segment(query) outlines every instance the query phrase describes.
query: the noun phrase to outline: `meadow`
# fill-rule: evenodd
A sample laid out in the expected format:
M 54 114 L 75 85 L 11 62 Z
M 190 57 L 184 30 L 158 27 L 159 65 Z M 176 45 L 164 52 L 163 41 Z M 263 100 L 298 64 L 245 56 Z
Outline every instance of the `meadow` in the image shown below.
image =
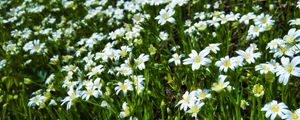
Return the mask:
M 188 119 L 211 120 L 278 120 L 300 120 L 300 1 L 294 0 L 0 0 L 0 119 L 6 120 L 37 120 L 52 119 L 69 120 L 76 119 L 113 120 L 117 119 L 136 120 L 140 119 L 145 120 L 184 120 Z

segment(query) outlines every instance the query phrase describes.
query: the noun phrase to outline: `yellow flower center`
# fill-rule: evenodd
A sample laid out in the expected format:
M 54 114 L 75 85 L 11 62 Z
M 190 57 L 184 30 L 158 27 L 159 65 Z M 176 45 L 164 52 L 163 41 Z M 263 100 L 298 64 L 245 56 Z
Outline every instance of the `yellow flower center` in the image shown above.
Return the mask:
M 252 30 L 257 33 L 258 31 L 259 33 L 259 28 L 256 27 Z
M 169 19 L 169 15 L 167 14 L 165 14 L 161 17 L 165 20 Z
M 137 20 L 139 22 L 141 19 L 140 15 L 139 17 L 138 15 L 136 18 L 136 22 Z
M 229 66 L 230 68 L 230 64 L 231 65 L 229 60 L 225 60 L 227 61 L 224 61 L 223 65 L 228 68 Z
M 203 92 L 201 93 L 200 94 L 199 96 L 202 98 L 205 98 L 207 94 Z
M 198 111 L 199 111 L 197 107 L 192 107 L 194 108 L 190 111 L 193 113 L 198 113 Z
M 120 52 L 120 56 L 123 57 L 125 57 L 127 54 L 127 52 L 123 50 L 123 51 Z
M 128 89 L 128 86 L 126 85 L 122 85 L 121 89 L 124 91 Z
M 266 22 L 267 24 L 267 18 L 263 17 L 265 18 L 262 18 L 261 22 L 265 24 Z
M 39 50 L 40 48 L 40 46 L 38 45 L 36 45 L 32 48 L 35 50 Z
M 196 63 L 200 63 L 201 62 L 201 58 L 198 56 L 196 57 L 194 58 L 196 59 L 194 59 Z
M 244 57 L 246 58 L 244 59 L 248 59 L 252 58 L 252 55 L 249 53 L 245 53 Z
M 293 120 L 298 120 L 299 118 L 299 116 L 297 114 L 293 113 L 291 115 Z
M 278 105 L 274 105 L 271 107 L 271 111 L 275 113 L 279 112 L 279 106 Z
M 93 90 L 88 90 L 88 95 L 91 95 L 89 96 L 93 95 Z
M 294 67 L 290 65 L 287 67 L 287 72 L 290 73 L 293 71 Z
M 279 49 L 282 53 L 285 53 L 286 52 L 286 48 L 282 47 Z

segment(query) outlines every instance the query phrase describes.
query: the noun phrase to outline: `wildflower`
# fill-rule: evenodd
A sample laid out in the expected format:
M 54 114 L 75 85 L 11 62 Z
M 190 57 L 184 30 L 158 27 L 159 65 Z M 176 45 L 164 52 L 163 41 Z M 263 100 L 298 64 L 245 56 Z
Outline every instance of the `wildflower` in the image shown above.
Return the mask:
M 218 28 L 220 25 L 219 21 L 221 21 L 221 19 L 216 17 L 211 18 L 213 19 L 206 21 L 208 22 L 210 26 L 215 26 L 213 27 Z
M 4 60 L 0 60 L 0 70 L 6 66 L 7 60 L 3 59 Z
M 300 118 L 300 108 L 298 109 L 293 112 L 290 111 L 286 113 L 284 119 L 287 120 L 299 120 Z
M 190 95 L 188 91 L 187 90 L 183 96 L 183 99 L 178 102 L 176 106 L 180 105 L 180 110 L 182 110 L 186 111 L 190 103 L 196 100 L 195 96 L 191 94 Z
M 300 30 L 295 30 L 297 29 L 293 28 L 289 30 L 287 36 L 286 34 L 283 38 L 284 41 L 290 44 L 294 44 L 295 42 L 299 42 L 300 40 L 299 38 L 300 34 Z
M 240 23 L 245 23 L 247 26 L 249 24 L 250 20 L 255 18 L 257 16 L 252 12 L 251 12 L 247 14 L 242 16 L 239 20 Z
M 149 48 L 148 49 L 150 53 L 150 55 L 154 55 L 156 53 L 157 49 L 151 44 Z
M 167 22 L 174 23 L 175 21 L 176 20 L 172 17 L 175 13 L 175 11 L 171 9 L 167 10 L 163 9 L 159 12 L 160 15 L 154 18 L 157 19 L 159 24 L 162 25 L 163 25 Z
M 224 82 L 227 76 L 223 75 L 220 75 L 218 78 L 218 82 L 214 83 L 213 82 L 212 90 L 217 91 L 215 92 L 219 92 L 223 90 L 223 89 L 228 87 L 230 83 L 228 82 Z
M 86 75 L 90 78 L 95 75 L 102 73 L 104 70 L 103 65 L 99 65 L 97 66 L 92 68 L 91 72 L 90 72 Z
M 132 85 L 133 83 L 127 79 L 124 81 L 124 84 L 120 82 L 117 83 L 117 85 L 119 86 L 115 87 L 116 94 L 118 95 L 118 93 L 122 90 L 123 91 L 123 95 L 126 96 L 128 90 L 129 91 L 133 91 L 133 86 Z
M 259 97 L 264 95 L 264 87 L 263 86 L 259 84 L 255 84 L 252 89 L 252 94 L 253 92 L 254 96 Z
M 174 55 L 173 53 L 171 60 L 170 58 L 168 62 L 170 62 L 168 63 L 174 62 L 176 66 L 181 64 L 181 58 L 183 57 L 182 53 L 181 55 L 178 55 L 176 52 Z
M 290 25 L 300 25 L 300 18 L 296 18 L 298 19 L 289 20 Z
M 64 103 L 68 102 L 67 105 L 67 110 L 70 109 L 72 104 L 75 99 L 81 96 L 81 92 L 77 90 L 76 91 L 72 89 L 71 89 L 66 93 L 69 95 L 62 100 L 62 104 L 60 105 L 66 104 Z
M 164 32 L 160 32 L 159 37 L 160 39 L 164 41 L 168 39 L 169 36 L 168 33 Z
M 248 37 L 249 35 L 251 39 L 253 39 L 259 36 L 261 32 L 264 32 L 265 30 L 263 27 L 259 26 L 257 26 L 251 25 L 248 32 Z
M 284 42 L 281 38 L 277 38 L 273 40 L 268 43 L 266 48 L 274 51 L 274 50 L 278 49 L 280 45 L 284 44 Z
M 232 60 L 235 67 L 242 66 L 244 65 L 244 58 L 242 56 L 239 56 L 230 58 Z
M 47 85 L 48 84 L 53 80 L 54 80 L 55 75 L 53 74 L 52 74 L 46 79 L 45 84 Z
M 235 68 L 235 65 L 233 60 L 228 57 L 230 56 L 225 56 L 227 57 L 222 58 L 214 64 L 217 66 L 218 66 L 220 71 L 224 70 L 224 72 L 227 72 L 229 68 L 232 70 L 236 69 Z
M 124 102 L 122 105 L 122 113 L 121 111 L 119 116 L 122 118 L 124 118 L 130 115 L 130 109 L 127 104 L 127 102 Z
M 244 110 L 247 108 L 245 107 L 250 105 L 249 104 L 246 100 L 241 100 L 240 107 Z
M 51 105 L 56 106 L 57 104 L 57 102 L 55 100 L 51 99 L 49 103 L 49 105 Z
M 239 50 L 235 52 L 239 54 L 239 56 L 241 56 L 249 63 L 253 63 L 256 61 L 254 60 L 258 58 L 262 55 L 261 54 L 260 52 L 254 53 L 254 49 L 251 47 L 250 47 L 246 49 L 246 51 Z
M 136 65 L 137 63 L 137 67 L 139 70 L 143 70 L 145 68 L 145 64 L 144 63 L 149 60 L 149 55 L 142 54 L 136 59 L 135 60 Z
M 260 74 L 267 74 L 269 72 L 274 73 L 275 69 L 273 65 L 268 63 L 261 63 L 263 64 L 256 65 L 255 68 L 256 71 L 260 71 Z
M 261 26 L 267 29 L 268 26 L 270 26 L 274 25 L 275 20 L 272 20 L 272 16 L 268 15 L 269 14 L 266 15 L 263 13 L 259 15 L 254 19 L 255 25 Z
M 120 67 L 116 67 L 117 72 L 118 71 L 117 75 L 121 74 L 125 76 L 127 76 L 131 75 L 133 71 L 131 67 L 128 66 L 130 65 L 125 64 L 121 64 L 121 66 Z
M 209 44 L 209 46 L 208 46 L 204 49 L 209 49 L 211 51 L 216 54 L 218 50 L 219 52 L 220 50 L 221 49 L 217 46 L 221 45 L 221 43 L 216 43 L 214 44 Z
M 195 91 L 192 91 L 191 94 L 195 96 L 199 101 L 204 99 L 207 98 L 211 98 L 211 94 L 209 92 L 211 91 L 206 89 L 204 90 L 199 89 Z
M 285 85 L 286 85 L 289 79 L 290 75 L 294 75 L 295 76 L 300 77 L 300 67 L 296 67 L 299 63 L 300 65 L 300 56 L 296 57 L 295 57 L 291 60 L 291 62 L 289 58 L 283 57 L 281 59 L 282 66 L 278 66 L 276 70 L 276 75 L 279 76 L 279 82 L 284 84 Z
M 38 40 L 33 40 L 35 41 L 31 41 L 27 43 L 23 46 L 23 50 L 26 51 L 30 51 L 30 54 L 38 53 L 39 54 L 47 52 L 46 48 L 45 43 L 40 43 L 40 41 Z
M 37 105 L 38 106 L 45 102 L 46 98 L 46 97 L 41 95 L 37 95 L 29 99 L 28 106 L 32 106 Z
M 195 103 L 193 103 L 189 104 L 189 111 L 188 109 L 187 113 L 191 113 L 192 115 L 192 117 L 197 118 L 197 115 L 200 110 L 200 108 L 205 104 L 202 102 L 198 102 L 200 103 L 197 102 Z
M 276 57 L 280 57 L 284 55 L 286 55 L 292 57 L 293 57 L 293 56 L 295 53 L 296 52 L 292 49 L 290 49 L 289 45 L 285 44 L 280 44 L 278 48 L 274 50 L 270 51 L 274 53 L 274 55 L 272 56 Z
M 130 78 L 133 80 L 133 84 L 135 85 L 135 89 L 136 89 L 138 94 L 142 92 L 144 89 L 144 83 L 145 77 L 144 79 L 143 75 L 137 75 L 139 76 L 134 75 Z
M 137 24 L 144 22 L 145 18 L 149 17 L 151 16 L 146 16 L 140 13 L 136 14 L 133 16 L 133 21 L 136 25 Z
M 197 70 L 199 69 L 201 65 L 207 65 L 211 63 L 211 60 L 205 57 L 209 54 L 209 50 L 207 49 L 205 49 L 203 50 L 198 54 L 195 50 L 192 50 L 192 53 L 189 54 L 189 57 L 191 57 L 186 59 L 182 62 L 184 62 L 183 64 L 185 65 L 192 64 L 192 70 Z
M 287 113 L 289 111 L 287 106 L 283 103 L 281 103 L 283 102 L 279 103 L 275 100 L 270 101 L 272 102 L 266 104 L 261 110 L 262 111 L 266 111 L 266 115 L 265 113 L 266 118 L 269 118 L 269 116 L 271 120 L 274 120 L 275 119 L 277 115 L 282 119 L 284 118 L 286 112 Z
M 98 98 L 98 95 L 101 94 L 96 88 L 97 87 L 86 87 L 86 90 L 82 91 L 82 99 L 88 100 L 90 97 L 91 96 L 95 96 L 93 97 Z
M 121 46 L 121 49 L 120 54 L 121 58 L 127 57 L 126 56 L 128 53 L 129 52 L 133 51 L 132 50 L 132 48 L 128 46 Z

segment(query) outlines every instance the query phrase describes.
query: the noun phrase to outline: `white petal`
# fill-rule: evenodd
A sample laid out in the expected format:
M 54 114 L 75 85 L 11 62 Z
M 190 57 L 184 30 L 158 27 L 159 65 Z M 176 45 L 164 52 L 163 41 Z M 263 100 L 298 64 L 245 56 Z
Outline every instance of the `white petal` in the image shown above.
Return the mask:
M 286 57 L 282 57 L 281 60 L 281 62 L 283 66 L 287 66 L 288 65 L 290 60 L 288 60 L 290 59 Z
M 300 64 L 300 56 L 296 56 L 298 57 L 294 57 L 291 62 L 292 65 L 295 66 L 299 64 Z

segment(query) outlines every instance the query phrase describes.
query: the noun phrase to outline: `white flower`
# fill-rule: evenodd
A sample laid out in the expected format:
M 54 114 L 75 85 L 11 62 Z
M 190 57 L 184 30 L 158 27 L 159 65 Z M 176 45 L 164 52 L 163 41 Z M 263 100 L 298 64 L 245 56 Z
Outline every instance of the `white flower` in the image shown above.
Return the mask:
M 220 26 L 220 22 L 218 22 L 222 20 L 221 19 L 216 17 L 213 17 L 212 20 L 208 20 L 207 22 L 208 22 L 210 26 L 215 26 L 213 27 L 218 28 Z
M 275 69 L 275 68 L 272 64 L 266 63 L 261 63 L 263 64 L 256 65 L 255 68 L 256 71 L 260 71 L 260 74 L 267 74 L 269 72 L 274 73 Z
M 207 49 L 202 50 L 199 54 L 194 50 L 192 50 L 192 51 L 189 55 L 190 58 L 185 59 L 183 62 L 184 65 L 192 64 L 192 70 L 197 70 L 199 69 L 201 65 L 207 65 L 211 63 L 211 60 L 205 57 L 209 54 L 210 51 Z
M 196 23 L 195 22 L 194 27 L 201 31 L 205 30 L 207 27 L 207 22 L 203 21 L 201 21 Z M 193 28 L 192 26 L 191 28 Z
M 121 111 L 119 116 L 122 118 L 124 118 L 130 115 L 130 109 L 127 105 L 127 102 L 124 102 L 122 105 L 122 113 Z
M 90 97 L 91 96 L 95 96 L 93 97 L 98 98 L 99 94 L 102 94 L 95 88 L 97 87 L 86 87 L 86 91 L 85 89 L 82 93 L 82 99 L 88 100 Z
M 253 39 L 259 36 L 262 31 L 263 33 L 265 29 L 263 27 L 259 26 L 257 26 L 251 25 L 248 32 L 248 37 L 249 35 L 251 39 Z
M 294 56 L 295 52 L 289 45 L 285 44 L 279 44 L 279 47 L 276 49 L 270 52 L 275 52 L 273 56 L 276 57 L 281 57 L 282 55 L 286 55 L 292 57 Z
M 242 56 L 239 56 L 230 58 L 232 60 L 235 67 L 242 66 L 244 65 L 244 58 Z
M 46 97 L 41 95 L 37 95 L 29 99 L 28 106 L 32 106 L 37 105 L 38 106 L 45 102 Z
M 217 66 L 218 66 L 220 71 L 224 70 L 224 72 L 227 72 L 229 68 L 232 70 L 236 69 L 235 68 L 235 64 L 233 60 L 228 57 L 230 56 L 225 56 L 227 57 L 222 58 L 214 64 Z
M 26 51 L 30 51 L 30 54 L 38 53 L 38 54 L 47 52 L 46 48 L 45 43 L 40 43 L 40 41 L 38 40 L 33 40 L 35 41 L 31 41 L 27 43 L 23 46 L 23 50 Z
M 218 92 L 222 91 L 223 89 L 228 87 L 230 83 L 228 82 L 224 82 L 227 77 L 228 76 L 222 75 L 221 74 L 218 78 L 218 82 L 214 83 L 213 82 L 212 90 Z
M 117 72 L 118 71 L 117 75 L 121 74 L 125 76 L 127 76 L 131 75 L 133 71 L 131 67 L 130 67 L 126 64 L 121 64 L 121 66 L 120 67 L 116 67 Z
M 261 53 L 260 52 L 254 53 L 254 51 L 253 47 L 250 47 L 246 49 L 246 51 L 239 50 L 235 52 L 239 54 L 239 56 L 243 57 L 249 64 L 252 63 L 256 62 L 255 61 L 255 59 L 259 58 L 261 55 Z
M 216 43 L 214 44 L 209 44 L 209 46 L 208 46 L 204 49 L 209 49 L 211 51 L 216 54 L 218 50 L 219 52 L 220 50 L 221 49 L 217 46 L 221 45 L 221 43 Z
M 199 89 L 195 91 L 192 91 L 191 94 L 195 96 L 198 100 L 198 101 L 202 100 L 206 98 L 211 98 L 211 94 L 210 93 L 209 94 L 210 90 L 206 89 L 203 90 Z
M 286 113 L 284 119 L 287 120 L 300 120 L 300 108 L 298 109 L 293 112 L 289 111 L 290 112 Z
M 290 25 L 300 25 L 300 18 L 296 18 L 298 19 L 289 20 Z
M 288 43 L 293 44 L 296 42 L 299 42 L 300 41 L 299 37 L 300 35 L 300 30 L 295 30 L 297 29 L 293 28 L 289 30 L 287 36 L 286 34 L 283 38 L 284 41 Z
M 286 85 L 289 79 L 290 75 L 294 75 L 295 76 L 300 77 L 300 67 L 296 67 L 299 63 L 300 65 L 300 56 L 296 56 L 298 57 L 294 57 L 290 62 L 290 59 L 285 57 L 282 57 L 281 60 L 282 66 L 278 66 L 276 70 L 276 75 L 279 76 L 279 82 L 284 84 L 285 85 Z
M 205 104 L 202 102 L 197 102 L 195 103 L 190 103 L 189 106 L 189 111 L 188 109 L 187 113 L 191 113 L 192 115 L 192 117 L 197 118 L 197 115 L 200 110 L 200 108 Z
M 246 23 L 244 24 L 248 25 L 250 20 L 254 19 L 256 16 L 253 12 L 251 12 L 247 14 L 242 16 L 239 20 L 240 23 Z
M 95 75 L 102 73 L 104 70 L 103 65 L 99 65 L 97 66 L 92 68 L 91 72 L 90 72 L 86 75 L 90 78 Z
M 188 105 L 196 100 L 195 96 L 191 94 L 190 95 L 188 91 L 187 90 L 183 96 L 182 95 L 183 99 L 178 102 L 176 106 L 180 105 L 180 110 L 182 110 L 186 111 L 188 107 Z
M 174 62 L 176 66 L 181 64 L 181 58 L 183 57 L 182 53 L 181 55 L 178 55 L 176 52 L 174 55 L 173 53 L 171 60 L 170 58 L 168 62 L 170 62 L 168 63 Z
M 268 43 L 266 48 L 268 49 L 275 50 L 282 44 L 284 44 L 284 42 L 281 38 L 277 38 L 273 40 Z
M 147 55 L 141 54 L 136 60 L 135 58 L 135 63 L 136 63 L 139 70 L 143 70 L 145 68 L 145 64 L 144 63 L 149 60 L 149 55 Z
M 262 13 L 259 15 L 254 19 L 255 25 L 261 26 L 266 28 L 266 27 L 270 26 L 274 24 L 275 20 L 272 20 L 272 16 L 268 15 L 269 14 L 265 15 L 263 14 L 265 13 Z
M 282 102 L 280 103 L 279 104 L 276 100 L 272 100 L 272 102 L 266 104 L 261 110 L 262 111 L 266 111 L 266 115 L 265 113 L 266 118 L 269 118 L 269 116 L 271 120 L 274 120 L 275 119 L 277 115 L 282 119 L 284 118 L 285 113 L 287 113 L 289 111 L 287 106 L 283 103 Z
M 81 96 L 81 92 L 76 90 L 75 92 L 73 89 L 71 89 L 66 93 L 69 95 L 62 100 L 62 104 L 60 105 L 66 104 L 64 103 L 68 102 L 67 105 L 67 110 L 71 108 L 72 102 L 77 98 Z
M 143 75 L 137 75 L 139 76 L 134 75 L 130 77 L 132 78 L 130 79 L 132 79 L 135 86 L 135 90 L 136 89 L 138 94 L 140 94 L 144 89 L 144 85 L 143 87 L 144 83 L 145 77 L 144 79 Z
M 160 39 L 164 41 L 167 40 L 169 36 L 167 32 L 160 32 L 159 37 L 160 38 L 159 41 Z
M 171 9 L 167 10 L 163 9 L 159 12 L 160 14 L 160 15 L 154 18 L 157 19 L 159 24 L 163 25 L 167 22 L 174 23 L 175 21 L 176 20 L 172 17 L 175 13 L 175 11 Z
M 115 87 L 116 94 L 118 95 L 118 93 L 122 90 L 123 91 L 123 95 L 126 96 L 128 90 L 129 91 L 133 91 L 133 86 L 132 85 L 133 83 L 127 79 L 124 81 L 124 84 L 120 82 L 117 83 L 118 86 Z

